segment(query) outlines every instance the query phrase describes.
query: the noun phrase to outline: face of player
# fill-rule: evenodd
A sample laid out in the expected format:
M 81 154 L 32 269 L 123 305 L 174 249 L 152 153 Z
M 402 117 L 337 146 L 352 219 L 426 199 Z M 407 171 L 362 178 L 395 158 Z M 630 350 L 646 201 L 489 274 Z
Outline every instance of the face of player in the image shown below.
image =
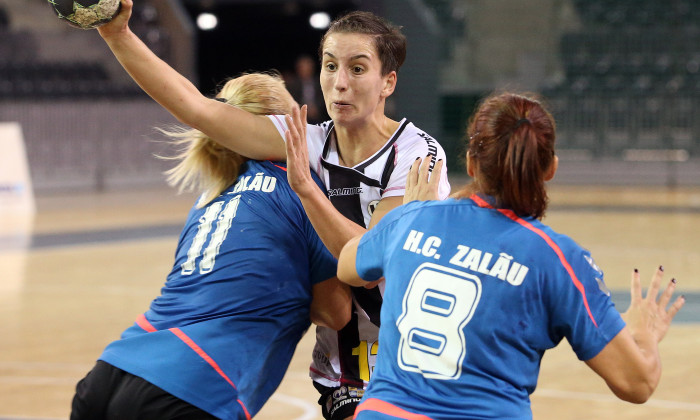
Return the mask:
M 395 71 L 382 77 L 381 72 L 382 64 L 376 51 L 372 37 L 364 34 L 344 33 L 330 34 L 326 39 L 323 47 L 322 66 L 320 80 L 328 114 L 334 121 L 336 125 L 344 125 L 349 126 L 366 124 L 374 117 L 384 116 L 384 101 L 393 91 L 396 78 Z

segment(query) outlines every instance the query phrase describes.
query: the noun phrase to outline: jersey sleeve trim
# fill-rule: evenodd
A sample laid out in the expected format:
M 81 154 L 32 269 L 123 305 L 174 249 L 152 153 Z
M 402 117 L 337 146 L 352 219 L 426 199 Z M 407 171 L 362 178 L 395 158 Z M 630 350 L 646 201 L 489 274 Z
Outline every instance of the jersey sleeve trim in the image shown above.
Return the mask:
M 596 327 L 599 327 L 590 309 L 586 295 L 584 286 L 578 278 L 570 264 L 557 244 L 541 229 L 537 228 L 527 221 L 521 218 L 511 210 L 505 209 L 496 209 L 502 214 L 541 237 L 557 255 L 562 265 L 567 272 L 574 285 L 582 295 L 583 302 L 589 317 Z M 480 207 L 485 208 L 495 209 L 493 206 L 474 193 L 470 198 Z
M 283 118 L 285 117 L 282 115 L 268 115 L 268 117 L 273 123 L 281 135 L 283 139 L 286 143 L 286 139 L 284 134 L 287 129 L 287 127 L 286 123 Z
M 393 196 L 400 195 L 404 195 L 403 193 L 397 194 L 393 193 L 401 191 L 405 192 L 405 186 L 403 187 L 396 186 L 396 187 L 387 188 L 384 192 L 383 197 Z

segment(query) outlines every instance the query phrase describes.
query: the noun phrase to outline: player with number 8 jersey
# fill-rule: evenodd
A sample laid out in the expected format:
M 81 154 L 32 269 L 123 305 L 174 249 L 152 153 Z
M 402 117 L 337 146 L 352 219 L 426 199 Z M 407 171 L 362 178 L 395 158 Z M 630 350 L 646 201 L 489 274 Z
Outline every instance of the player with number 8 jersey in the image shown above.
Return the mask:
M 376 371 L 354 415 L 357 420 L 432 420 L 487 419 L 531 420 L 530 396 L 535 390 L 543 354 L 566 338 L 577 357 L 603 378 L 615 395 L 628 402 L 642 403 L 650 397 L 660 378 L 661 370 L 658 345 L 684 301 L 682 296 L 671 305 L 675 279 L 660 294 L 663 268 L 657 269 L 647 296 L 643 300 L 637 269 L 633 274 L 631 307 L 624 315 L 617 312 L 600 270 L 590 253 L 566 235 L 556 232 L 541 222 L 548 203 L 545 183 L 553 178 L 559 163 L 554 151 L 555 124 L 551 115 L 536 99 L 524 95 L 506 93 L 487 96 L 471 118 L 468 130 L 467 172 L 473 182 L 445 201 L 435 200 L 433 175 L 417 162 L 409 173 L 404 205 L 389 212 L 373 229 L 350 240 L 339 254 L 338 279 L 356 287 L 386 276 Z

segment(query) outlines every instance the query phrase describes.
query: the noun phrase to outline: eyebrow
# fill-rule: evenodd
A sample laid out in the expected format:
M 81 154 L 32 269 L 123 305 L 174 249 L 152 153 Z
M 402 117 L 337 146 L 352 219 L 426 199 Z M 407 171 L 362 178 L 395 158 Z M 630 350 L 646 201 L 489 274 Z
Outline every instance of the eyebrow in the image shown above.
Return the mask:
M 362 58 L 367 58 L 365 59 L 371 60 L 370 56 L 366 54 L 359 54 L 350 57 L 350 60 L 354 60 Z M 331 58 L 338 59 L 332 53 L 328 52 L 324 52 L 324 55 L 330 56 Z

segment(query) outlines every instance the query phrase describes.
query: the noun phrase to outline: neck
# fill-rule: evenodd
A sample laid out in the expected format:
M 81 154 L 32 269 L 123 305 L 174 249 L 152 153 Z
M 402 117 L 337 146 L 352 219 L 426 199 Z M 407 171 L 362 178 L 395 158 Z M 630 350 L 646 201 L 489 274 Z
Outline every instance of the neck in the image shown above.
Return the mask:
M 398 128 L 399 122 L 390 119 L 383 115 L 380 119 L 361 126 L 343 126 L 335 125 L 335 133 L 339 156 L 343 166 L 352 167 L 360 163 L 368 158 L 378 151 L 391 137 Z

